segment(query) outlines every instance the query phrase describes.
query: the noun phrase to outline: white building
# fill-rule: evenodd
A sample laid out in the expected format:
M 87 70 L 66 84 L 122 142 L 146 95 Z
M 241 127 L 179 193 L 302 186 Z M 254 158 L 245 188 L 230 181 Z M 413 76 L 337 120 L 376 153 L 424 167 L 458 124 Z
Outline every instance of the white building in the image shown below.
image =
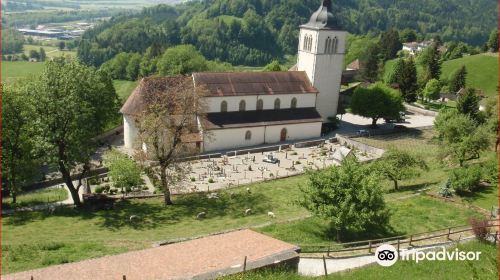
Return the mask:
M 403 45 L 402 50 L 408 52 L 412 55 L 415 55 L 421 52 L 426 48 L 430 46 L 433 42 L 431 41 L 424 41 L 422 42 L 413 42 L 403 43 Z
M 200 122 L 200 137 L 190 137 L 191 141 L 196 142 L 201 152 L 209 152 L 261 145 L 315 138 L 320 136 L 322 123 L 327 121 L 329 117 L 336 117 L 347 33 L 339 29 L 332 14 L 330 0 L 322 0 L 321 6 L 311 17 L 310 21 L 300 27 L 299 51 L 296 71 L 274 72 L 193 73 L 194 87 L 203 87 L 208 93 L 204 98 L 207 105 L 206 120 Z M 137 130 L 135 126 L 135 117 L 138 113 L 141 102 L 141 88 L 146 81 L 144 79 L 124 105 L 121 111 L 124 118 L 124 140 L 126 148 L 133 148 L 137 137 Z

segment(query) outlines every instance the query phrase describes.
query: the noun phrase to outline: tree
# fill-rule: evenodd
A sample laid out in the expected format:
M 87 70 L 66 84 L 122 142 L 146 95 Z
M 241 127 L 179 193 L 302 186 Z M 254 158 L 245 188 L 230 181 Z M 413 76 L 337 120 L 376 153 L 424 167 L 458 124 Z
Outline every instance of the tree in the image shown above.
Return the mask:
M 478 114 L 479 116 L 479 103 L 480 99 L 478 95 L 476 94 L 476 90 L 472 88 L 467 88 L 465 92 L 460 95 L 459 95 L 457 100 L 456 105 L 458 112 L 469 116 L 474 120 L 479 121 Z
M 2 168 L 3 170 L 2 177 L 12 198 L 12 202 L 16 203 L 17 195 L 28 180 L 34 175 L 36 168 L 36 163 L 35 156 L 33 152 L 33 132 L 30 126 L 32 111 L 30 104 L 26 102 L 29 93 L 26 89 L 26 85 L 29 81 L 20 81 L 8 86 L 2 86 L 2 151 Z
M 119 102 L 110 77 L 106 73 L 70 60 L 58 59 L 47 63 L 42 74 L 30 87 L 31 95 L 30 102 L 34 108 L 32 119 L 37 149 L 43 153 L 46 162 L 57 166 L 70 192 L 76 206 L 82 206 L 78 192 L 82 184 L 82 180 L 91 168 L 90 160 L 97 147 L 94 137 L 101 133 L 111 120 L 116 118 Z M 72 172 L 81 174 L 77 177 L 78 185 L 73 184 Z
M 376 44 L 372 44 L 367 47 L 360 60 L 362 65 L 361 78 L 366 81 L 373 82 L 377 81 L 379 76 L 380 69 L 379 60 L 379 49 Z
M 380 184 L 375 176 L 368 170 L 366 166 L 361 165 L 356 159 L 345 159 L 341 166 L 336 166 L 320 171 L 308 171 L 308 181 L 307 185 L 301 187 L 303 194 L 303 198 L 298 202 L 304 207 L 319 216 L 328 219 L 332 228 L 336 231 L 337 241 L 341 241 L 345 233 L 350 230 L 355 231 L 362 231 L 372 227 L 383 226 L 388 223 L 389 213 L 386 207 Z
M 40 60 L 41 61 L 45 61 L 46 59 L 46 53 L 44 49 L 45 48 L 40 48 L 39 52 Z
M 439 81 L 435 79 L 431 79 L 427 84 L 425 88 L 424 87 L 423 96 L 428 100 L 436 100 L 440 98 L 441 86 L 440 82 Z
M 385 82 L 389 85 L 396 84 L 400 85 L 402 82 L 403 73 L 405 65 L 405 63 L 404 59 L 400 58 L 394 62 L 394 63 L 391 69 L 388 73 L 385 78 Z
M 207 68 L 207 62 L 203 55 L 199 52 L 191 45 L 180 45 L 169 49 L 168 48 L 158 62 L 157 67 L 160 75 L 168 75 L 189 74 L 193 72 L 201 71 L 205 71 Z
M 191 77 L 178 76 L 177 77 L 149 78 L 144 79 L 143 95 L 145 107 L 143 111 L 137 118 L 138 136 L 137 151 L 159 164 L 157 169 L 164 195 L 164 201 L 166 205 L 172 205 L 170 186 L 185 178 L 190 165 L 183 164 L 181 159 L 198 152 L 192 144 L 185 141 L 186 137 L 199 135 L 197 117 L 202 121 L 205 110 L 201 97 L 205 92 L 199 89 L 194 90 Z
M 40 54 L 35 50 L 30 50 L 29 55 L 30 58 L 33 59 L 39 60 L 40 58 Z
M 112 150 L 107 152 L 104 156 L 104 160 L 105 166 L 107 166 L 109 170 L 109 175 L 112 179 L 113 185 L 118 188 L 122 188 L 122 191 L 127 188 L 137 187 L 143 184 L 143 181 L 141 177 L 141 170 L 134 160 L 131 159 L 126 155 L 116 150 Z
M 430 75 L 430 79 L 439 79 L 441 74 L 441 68 L 442 62 L 440 58 L 440 54 L 438 48 L 438 44 L 435 43 L 425 49 L 419 56 L 418 58 L 419 60 L 419 64 L 423 66 L 424 70 L 428 71 L 429 75 Z
M 439 113 L 434 122 L 435 126 L 441 146 L 441 158 L 446 159 L 452 162 L 458 162 L 460 166 L 463 166 L 464 162 L 479 158 L 480 152 L 487 149 L 490 141 L 487 128 L 484 126 L 478 126 L 476 122 L 467 115 L 461 114 L 456 109 L 442 109 Z
M 449 83 L 449 87 L 452 92 L 456 94 L 456 93 L 460 91 L 460 89 L 465 88 L 466 84 L 466 80 L 467 72 L 466 67 L 463 65 L 462 67 L 458 69 L 451 75 Z
M 267 72 L 274 71 L 284 71 L 284 67 L 281 66 L 278 60 L 273 60 L 273 61 L 265 66 L 263 71 Z
M 60 51 L 63 51 L 65 49 L 66 45 L 64 41 L 60 41 L 58 44 L 58 47 Z
M 404 66 L 403 68 L 402 75 L 400 83 L 400 89 L 403 97 L 406 102 L 415 102 L 417 99 L 418 83 L 417 74 L 417 70 L 414 59 L 411 57 L 404 62 Z
M 383 176 L 394 183 L 394 189 L 398 191 L 398 181 L 405 179 L 413 178 L 419 175 L 419 171 L 428 169 L 426 163 L 421 159 L 405 151 L 393 149 L 390 149 L 384 153 L 383 157 L 375 162 L 374 166 L 377 171 Z
M 406 43 L 407 42 L 413 42 L 417 40 L 417 36 L 415 31 L 412 29 L 407 29 L 409 28 L 402 30 L 400 34 L 400 39 L 401 41 Z
M 142 58 L 143 57 L 139 54 L 132 54 L 129 60 L 125 70 L 127 79 L 133 81 L 137 79 L 139 75 L 140 69 L 140 65 Z
M 372 126 L 376 127 L 376 124 L 379 118 L 393 119 L 398 118 L 400 111 L 404 111 L 401 95 L 396 91 L 380 83 L 378 83 L 368 88 L 357 87 L 353 95 L 351 101 L 351 113 L 372 119 Z
M 2 30 L 2 54 L 13 54 L 22 52 L 24 45 L 25 39 L 22 33 L 14 29 L 6 29 Z
M 499 40 L 498 42 L 499 33 L 497 29 L 495 28 L 490 34 L 487 44 L 490 50 L 494 52 L 498 52 L 499 46 Z
M 396 30 L 391 28 L 382 34 L 379 43 L 379 45 L 381 52 L 382 57 L 384 61 L 386 61 L 395 58 L 397 54 L 402 48 L 402 44 L 400 40 L 399 32 Z

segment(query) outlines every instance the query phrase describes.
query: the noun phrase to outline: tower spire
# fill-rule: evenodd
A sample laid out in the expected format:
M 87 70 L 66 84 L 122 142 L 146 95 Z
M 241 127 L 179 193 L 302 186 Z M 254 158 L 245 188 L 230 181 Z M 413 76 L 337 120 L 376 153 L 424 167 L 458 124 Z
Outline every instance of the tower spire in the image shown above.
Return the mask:
M 313 13 L 309 21 L 305 26 L 322 29 L 339 29 L 338 25 L 332 11 L 332 0 L 321 0 L 321 5 L 317 11 Z

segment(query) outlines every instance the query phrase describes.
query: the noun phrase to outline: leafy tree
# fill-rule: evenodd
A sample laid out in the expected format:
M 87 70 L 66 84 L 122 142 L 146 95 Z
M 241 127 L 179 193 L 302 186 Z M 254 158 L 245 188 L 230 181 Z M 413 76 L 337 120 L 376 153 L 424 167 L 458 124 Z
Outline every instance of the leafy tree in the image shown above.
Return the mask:
M 143 57 L 139 54 L 132 54 L 125 69 L 127 79 L 132 81 L 137 79 L 139 75 L 140 69 L 140 65 L 142 58 Z
M 417 36 L 416 32 L 412 29 L 410 29 L 406 28 L 400 32 L 400 40 L 403 42 L 414 42 L 417 40 Z
M 58 43 L 58 47 L 60 51 L 63 51 L 65 49 L 66 45 L 67 44 L 63 41 L 61 41 Z
M 383 176 L 394 183 L 394 189 L 398 191 L 398 181 L 405 179 L 413 178 L 419 175 L 419 171 L 428 169 L 425 161 L 405 151 L 394 149 L 385 152 L 382 158 L 376 161 L 374 165 L 375 169 Z
M 22 52 L 25 40 L 23 34 L 14 29 L 3 29 L 2 32 L 2 54 L 13 54 Z
M 119 53 L 119 54 L 115 56 L 115 57 L 104 64 L 102 65 L 101 69 L 111 74 L 112 79 L 119 79 L 124 80 L 128 79 L 127 67 L 128 67 L 131 60 L 134 55 L 135 54 L 125 53 Z M 128 69 L 132 72 L 133 72 L 134 69 Z M 131 68 L 135 66 L 133 65 L 132 64 Z M 132 62 L 133 64 L 136 62 Z
M 389 29 L 381 35 L 379 43 L 379 47 L 381 51 L 381 55 L 384 61 L 386 61 L 395 58 L 397 54 L 402 48 L 402 44 L 400 40 L 399 32 L 397 30 L 393 29 Z
M 2 148 L 2 167 L 3 171 L 2 175 L 7 189 L 10 193 L 13 203 L 16 203 L 17 195 L 26 183 L 34 175 L 37 166 L 33 149 L 33 132 L 31 126 L 32 107 L 26 101 L 29 93 L 26 89 L 26 85 L 29 81 L 19 81 L 12 85 L 6 86 L 2 85 Z
M 457 194 L 464 194 L 472 192 L 477 188 L 482 177 L 482 171 L 480 166 L 476 165 L 472 165 L 470 166 L 453 169 L 451 172 L 449 180 L 450 180 L 450 186 L 454 189 Z
M 441 68 L 442 62 L 440 58 L 440 54 L 438 49 L 438 45 L 435 43 L 429 47 L 424 50 L 419 56 L 418 58 L 419 60 L 419 64 L 423 66 L 425 70 L 429 72 L 430 79 L 439 79 L 441 74 Z
M 263 71 L 267 72 L 274 71 L 285 71 L 284 67 L 281 66 L 278 60 L 273 60 L 273 61 L 265 66 Z
M 394 63 L 391 69 L 388 73 L 385 78 L 385 82 L 389 85 L 396 84 L 400 85 L 402 82 L 403 73 L 405 65 L 405 63 L 404 59 L 400 58 L 394 62 Z
M 70 192 L 76 206 L 81 206 L 78 190 L 82 185 L 82 180 L 91 167 L 90 160 L 97 146 L 94 137 L 103 131 L 110 120 L 115 119 L 119 102 L 110 77 L 103 72 L 82 65 L 75 61 L 69 61 L 62 59 L 47 62 L 43 72 L 39 78 L 34 81 L 30 88 L 31 95 L 30 102 L 34 108 L 32 116 L 32 125 L 31 129 L 35 130 L 36 139 L 36 145 L 39 151 L 43 152 L 45 161 L 49 164 L 56 164 Z M 82 174 L 77 178 L 78 184 L 74 185 L 71 173 L 76 171 Z
M 462 67 L 458 69 L 451 75 L 449 83 L 450 89 L 453 93 L 456 93 L 460 91 L 460 89 L 465 88 L 466 84 L 467 71 L 465 66 L 463 65 Z
M 114 186 L 123 190 L 125 188 L 137 187 L 143 184 L 143 181 L 141 177 L 141 170 L 134 160 L 131 159 L 126 155 L 116 150 L 112 150 L 107 152 L 104 156 L 104 160 L 105 166 L 107 166 L 109 170 L 109 175 L 112 179 Z
M 361 78 L 366 81 L 373 82 L 377 81 L 379 76 L 380 68 L 379 61 L 380 63 L 379 56 L 379 50 L 378 46 L 374 45 L 369 45 L 360 59 L 362 66 L 361 74 Z
M 203 55 L 199 52 L 191 45 L 180 45 L 166 50 L 161 58 L 158 62 L 158 70 L 160 75 L 170 75 L 185 74 L 189 74 L 193 72 L 199 72 L 207 70 L 207 62 Z
M 407 102 L 414 102 L 417 100 L 418 82 L 417 74 L 417 70 L 414 59 L 411 57 L 407 60 L 405 60 L 400 83 L 400 89 L 404 99 Z
M 46 59 L 46 53 L 44 49 L 45 48 L 40 48 L 39 53 L 40 61 L 45 61 Z
M 399 112 L 404 110 L 401 95 L 396 91 L 380 83 L 377 83 L 368 88 L 364 88 L 360 87 L 355 90 L 351 100 L 351 113 L 372 119 L 372 126 L 376 126 L 377 121 L 381 118 L 394 119 L 399 117 Z
M 29 55 L 30 58 L 33 59 L 40 60 L 40 54 L 35 50 L 30 50 Z
M 467 88 L 463 94 L 459 95 L 456 104 L 457 109 L 459 113 L 465 114 L 469 116 L 474 120 L 479 120 L 478 116 L 479 114 L 479 103 L 480 99 L 478 95 L 476 94 L 476 90 L 471 88 Z
M 439 99 L 441 90 L 441 85 L 439 81 L 435 79 L 433 79 L 429 81 L 424 89 L 423 94 L 424 97 L 428 100 L 435 100 Z
M 499 41 L 498 43 L 499 37 L 498 29 L 496 27 L 490 34 L 487 44 L 490 50 L 491 50 L 494 52 L 498 52 L 499 46 Z
M 322 171 L 308 171 L 308 184 L 300 188 L 304 194 L 300 204 L 304 207 L 319 216 L 330 220 L 331 227 L 336 231 L 337 239 L 340 242 L 348 231 L 363 231 L 373 227 L 384 226 L 388 223 L 389 213 L 386 207 L 380 185 L 376 177 L 372 173 L 368 171 L 367 167 L 362 165 L 354 159 L 345 159 L 341 166 L 335 167 L 331 167 Z
M 460 166 L 463 166 L 464 162 L 479 158 L 480 152 L 486 150 L 489 145 L 489 135 L 486 127 L 482 126 L 478 127 L 476 122 L 467 115 L 461 114 L 456 110 L 448 109 L 442 109 L 436 118 L 434 123 L 438 134 L 438 139 L 441 144 L 441 156 L 443 159 L 447 159 L 453 162 L 458 162 Z
M 163 78 L 144 78 L 144 98 L 143 103 L 145 107 L 144 112 L 137 117 L 138 135 L 137 152 L 146 154 L 144 156 L 159 163 L 156 175 L 160 178 L 161 186 L 164 192 L 164 199 L 165 205 L 172 205 L 170 187 L 175 183 L 184 180 L 189 170 L 189 164 L 183 164 L 181 159 L 197 152 L 196 148 L 188 142 L 184 141 L 185 138 L 199 133 L 196 116 L 203 118 L 204 108 L 201 98 L 204 90 L 194 90 L 191 77 L 178 76 Z M 146 148 L 145 153 L 142 146 Z

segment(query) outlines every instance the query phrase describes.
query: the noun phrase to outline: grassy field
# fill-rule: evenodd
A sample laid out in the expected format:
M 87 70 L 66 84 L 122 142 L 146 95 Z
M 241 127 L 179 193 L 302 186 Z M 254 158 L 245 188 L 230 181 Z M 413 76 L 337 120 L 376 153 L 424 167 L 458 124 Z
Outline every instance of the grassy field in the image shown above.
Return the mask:
M 468 71 L 467 82 L 467 86 L 477 88 L 483 90 L 487 96 L 497 96 L 498 76 L 498 72 L 499 68 L 498 63 L 498 54 L 480 54 L 478 55 L 468 56 L 458 59 L 445 61 L 442 66 L 442 78 L 449 78 L 449 76 L 463 65 L 465 65 Z M 394 64 L 396 60 L 388 60 L 384 66 L 384 73 L 388 73 Z
M 62 201 L 68 198 L 66 189 L 62 189 L 56 188 L 58 189 L 46 189 L 22 194 L 17 197 L 17 202 L 15 205 L 11 203 L 12 199 L 11 197 L 2 197 L 2 208 L 5 209 L 17 207 L 21 207 L 37 205 L 61 201 Z
M 2 76 L 2 82 L 8 82 L 6 83 L 13 82 L 16 78 L 28 77 L 32 75 L 37 75 L 41 73 L 44 67 L 44 63 L 37 62 L 37 63 L 32 62 L 20 61 L 11 62 L 9 61 L 2 61 L 1 65 L 2 73 L 1 78 Z
M 113 80 L 113 84 L 118 95 L 123 104 L 137 86 L 139 81 Z
M 489 55 L 487 54 L 478 54 L 480 55 L 469 56 L 444 62 L 442 68 L 442 77 L 448 77 L 457 69 L 464 65 L 466 66 L 468 72 L 467 81 L 467 86 L 482 89 L 488 97 L 497 95 L 498 77 L 498 72 L 499 68 L 498 63 L 498 56 Z
M 498 247 L 491 244 L 476 242 L 472 242 L 456 246 L 461 251 L 481 252 L 480 261 L 422 261 L 417 264 L 413 261 L 399 261 L 394 265 L 388 268 L 380 266 L 375 264 L 367 267 L 345 272 L 333 274 L 322 279 L 335 280 L 339 279 L 346 280 L 376 280 L 380 279 L 393 280 L 405 278 L 415 280 L 440 279 L 444 280 L 467 279 L 480 279 L 491 280 L 498 279 Z M 266 279 L 281 280 L 299 280 L 316 279 L 311 277 L 300 276 L 296 273 L 280 271 L 264 271 L 262 272 L 254 272 L 226 277 L 225 280 L 262 280 Z M 455 248 L 450 248 L 449 251 L 455 250 Z
M 64 50 L 63 51 L 59 50 L 59 48 L 52 46 L 48 46 L 28 45 L 24 45 L 24 52 L 28 57 L 31 50 L 36 50 L 37 52 L 42 48 L 44 49 L 48 58 L 52 58 L 56 57 L 65 56 L 76 57 L 76 51 L 72 51 Z

